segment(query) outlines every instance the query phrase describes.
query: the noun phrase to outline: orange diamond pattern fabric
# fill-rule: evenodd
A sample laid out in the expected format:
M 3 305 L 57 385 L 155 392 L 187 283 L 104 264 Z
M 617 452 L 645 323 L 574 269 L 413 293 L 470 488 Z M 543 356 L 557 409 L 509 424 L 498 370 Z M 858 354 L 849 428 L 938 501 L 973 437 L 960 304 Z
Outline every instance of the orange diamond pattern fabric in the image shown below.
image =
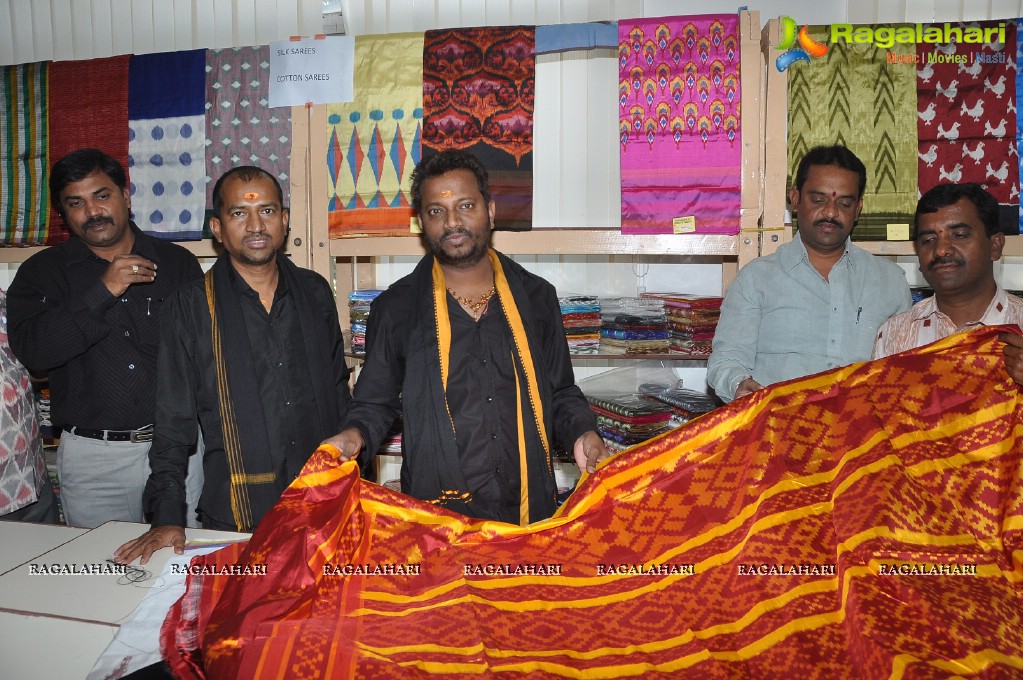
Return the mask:
M 268 576 L 194 576 L 164 625 L 163 650 L 175 671 L 188 678 L 328 678 L 461 677 L 509 671 L 528 677 L 870 678 L 1017 677 L 1023 672 L 1023 523 L 1021 391 L 1005 373 L 997 328 L 986 328 L 914 351 L 781 384 L 712 412 L 643 446 L 626 450 L 586 478 L 554 518 L 526 527 L 470 520 L 360 480 L 353 463 L 338 465 L 330 449 L 320 449 L 247 543 L 193 560 L 193 566 L 266 565 Z M 391 573 L 336 575 L 343 570 Z

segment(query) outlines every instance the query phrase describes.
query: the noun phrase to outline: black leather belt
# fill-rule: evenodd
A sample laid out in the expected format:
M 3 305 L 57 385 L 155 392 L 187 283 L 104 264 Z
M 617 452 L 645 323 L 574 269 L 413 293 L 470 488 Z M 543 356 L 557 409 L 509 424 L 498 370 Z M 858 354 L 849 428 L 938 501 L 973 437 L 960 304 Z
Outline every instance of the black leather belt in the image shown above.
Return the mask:
M 97 430 L 78 427 L 76 426 L 65 425 L 61 428 L 66 432 L 82 437 L 105 441 L 122 442 L 131 442 L 135 443 L 152 441 L 153 437 L 153 426 L 149 425 L 135 430 Z

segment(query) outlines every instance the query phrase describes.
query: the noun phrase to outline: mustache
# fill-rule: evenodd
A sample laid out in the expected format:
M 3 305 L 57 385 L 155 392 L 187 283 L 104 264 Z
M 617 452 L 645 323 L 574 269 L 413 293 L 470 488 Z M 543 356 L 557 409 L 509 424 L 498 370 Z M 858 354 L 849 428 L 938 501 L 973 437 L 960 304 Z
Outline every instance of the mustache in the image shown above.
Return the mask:
M 964 266 L 965 262 L 963 259 L 952 256 L 946 256 L 944 257 L 937 257 L 931 260 L 931 261 L 928 265 L 928 270 L 933 270 L 935 267 L 947 264 L 953 264 L 959 266 Z
M 470 236 L 472 235 L 470 231 L 464 228 L 457 228 L 447 231 L 441 236 L 440 241 L 441 242 L 458 235 Z
M 816 226 L 830 225 L 840 228 L 844 228 L 844 225 L 840 222 L 834 219 L 830 218 L 820 218 L 822 219 L 815 220 L 813 224 L 816 228 Z
M 105 216 L 95 216 L 88 219 L 83 225 L 83 229 L 89 229 L 87 228 L 98 226 L 102 224 L 113 224 L 112 218 Z
M 258 233 L 250 234 L 242 238 L 242 242 L 246 243 L 252 240 L 262 240 L 268 238 L 266 232 L 260 232 Z

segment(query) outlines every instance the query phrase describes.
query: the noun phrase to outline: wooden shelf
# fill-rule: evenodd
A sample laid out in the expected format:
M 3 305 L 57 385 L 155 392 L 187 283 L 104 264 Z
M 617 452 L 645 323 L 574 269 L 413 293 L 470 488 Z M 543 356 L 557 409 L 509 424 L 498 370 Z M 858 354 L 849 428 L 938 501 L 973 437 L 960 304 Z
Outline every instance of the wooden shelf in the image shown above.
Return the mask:
M 557 229 L 537 229 L 521 232 L 497 231 L 494 235 L 494 247 L 505 254 L 610 255 L 714 256 L 734 257 L 738 256 L 738 236 L 703 234 L 690 234 L 626 235 L 615 229 L 561 228 Z M 403 236 L 380 236 L 346 237 L 330 240 L 330 255 L 335 258 L 397 256 L 422 256 L 426 252 L 418 235 Z
M 854 244 L 875 255 L 896 256 L 915 256 L 913 241 L 853 241 Z M 1003 256 L 1014 257 L 1023 257 L 1023 235 L 1006 236 L 1006 242 L 1003 252 Z

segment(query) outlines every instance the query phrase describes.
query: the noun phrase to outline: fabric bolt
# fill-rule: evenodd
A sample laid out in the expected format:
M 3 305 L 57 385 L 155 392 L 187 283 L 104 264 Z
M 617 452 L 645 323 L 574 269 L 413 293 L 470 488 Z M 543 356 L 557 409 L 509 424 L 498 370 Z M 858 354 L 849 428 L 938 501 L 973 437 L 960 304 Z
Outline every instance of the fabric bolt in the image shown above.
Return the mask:
M 74 150 L 85 147 L 97 147 L 120 162 L 128 175 L 129 184 L 133 179 L 129 161 L 128 124 L 128 103 L 129 93 L 128 76 L 130 56 L 117 56 L 100 59 L 52 62 L 49 66 L 48 112 L 49 120 L 60 124 L 49 124 L 49 141 L 48 160 L 50 165 Z M 62 220 L 52 209 L 45 243 L 50 246 L 68 239 L 71 234 Z M 102 96 L 97 96 L 97 84 L 102 84 Z
M 917 43 L 916 54 L 919 61 L 916 69 L 917 85 L 918 174 L 921 193 L 939 183 L 956 182 L 974 182 L 982 185 L 1002 204 L 1019 203 L 1019 162 L 1014 158 L 1018 125 L 1006 106 L 1016 101 L 1016 83 L 1015 62 L 1016 22 L 971 22 L 972 27 L 983 30 L 1005 25 L 1005 42 L 978 43 L 960 42 L 945 44 Z M 1013 214 L 1012 233 L 1017 231 L 1018 214 Z M 965 58 L 965 62 L 942 61 Z M 950 24 L 964 29 L 965 25 Z
M 23 246 L 42 245 L 46 243 L 49 213 L 48 187 L 45 181 L 48 171 L 48 151 L 47 82 L 50 64 L 43 62 L 3 67 L 3 83 L 0 89 L 0 194 L 5 198 L 0 204 L 0 244 Z
M 843 144 L 855 153 L 866 166 L 867 181 L 862 212 L 853 233 L 853 240 L 886 240 L 888 223 L 911 223 L 918 196 L 916 74 L 910 63 L 888 63 L 888 54 L 912 61 L 917 51 L 914 44 L 898 43 L 887 49 L 878 48 L 873 43 L 831 42 L 827 26 L 809 26 L 810 38 L 830 45 L 825 56 L 788 69 L 788 187 L 794 186 L 795 169 L 808 150 L 817 145 Z
M 409 234 L 414 212 L 411 208 L 411 172 L 420 161 L 423 112 L 423 33 L 357 36 L 355 43 L 354 102 L 327 104 L 327 214 L 331 239 L 354 234 Z
M 1023 460 L 1023 394 L 1006 374 L 997 328 L 986 328 L 878 362 L 860 363 L 764 390 L 623 453 L 584 478 L 553 518 L 526 528 L 468 519 L 360 480 L 356 462 L 339 464 L 333 448 L 320 449 L 249 541 L 196 559 L 193 568 L 267 563 L 268 578 L 242 578 L 211 574 L 189 575 L 185 595 L 172 609 L 162 629 L 162 649 L 173 671 L 185 678 L 468 677 L 509 672 L 548 677 L 750 677 L 848 678 L 976 676 L 1011 677 L 1023 666 L 1023 615 L 1018 556 L 1023 547 L 1023 515 L 1017 471 Z M 370 574 L 339 575 L 340 565 L 363 565 Z
M 495 224 L 497 229 L 524 230 L 532 226 L 532 204 L 533 124 L 535 89 L 535 28 L 530 26 L 488 27 L 427 31 L 424 38 L 423 61 L 423 122 L 422 153 L 424 158 L 445 149 L 461 149 L 475 154 L 488 170 L 491 191 L 497 205 Z
M 268 108 L 270 81 L 269 46 L 211 49 L 206 52 L 205 153 L 206 177 L 206 207 L 212 206 L 212 190 L 216 180 L 229 169 L 241 165 L 257 165 L 276 177 L 281 184 L 286 206 L 290 201 L 290 158 L 292 142 L 291 108 Z
M 205 206 L 205 114 L 204 107 L 206 50 L 192 50 L 132 56 L 129 67 L 128 129 L 129 165 L 132 171 L 130 184 L 133 214 L 143 231 L 167 240 L 201 240 Z
M 699 16 L 627 20 L 619 21 L 619 138 L 622 190 L 621 228 L 623 233 L 675 233 L 675 218 L 695 217 L 695 233 L 737 234 L 739 229 L 741 169 L 740 87 L 738 25 L 737 14 L 716 14 Z

